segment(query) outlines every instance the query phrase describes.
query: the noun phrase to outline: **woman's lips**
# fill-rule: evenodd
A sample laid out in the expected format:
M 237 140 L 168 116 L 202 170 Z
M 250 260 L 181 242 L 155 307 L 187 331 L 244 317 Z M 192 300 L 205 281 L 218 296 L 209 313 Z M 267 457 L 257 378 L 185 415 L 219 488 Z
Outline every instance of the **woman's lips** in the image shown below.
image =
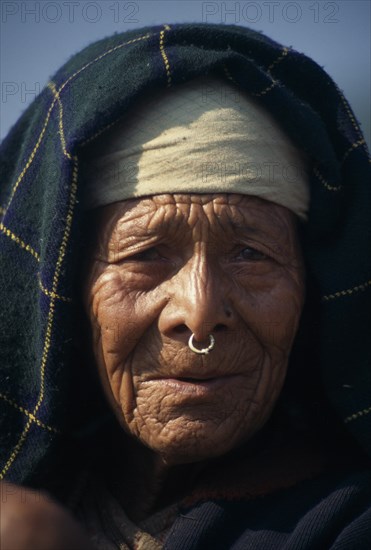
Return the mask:
M 197 396 L 204 396 L 211 395 L 221 388 L 225 388 L 230 385 L 235 384 L 242 375 L 235 374 L 231 375 L 218 376 L 207 378 L 181 377 L 178 378 L 168 377 L 153 379 L 144 383 L 149 384 L 159 387 L 159 388 L 172 390 L 175 394 L 187 394 Z

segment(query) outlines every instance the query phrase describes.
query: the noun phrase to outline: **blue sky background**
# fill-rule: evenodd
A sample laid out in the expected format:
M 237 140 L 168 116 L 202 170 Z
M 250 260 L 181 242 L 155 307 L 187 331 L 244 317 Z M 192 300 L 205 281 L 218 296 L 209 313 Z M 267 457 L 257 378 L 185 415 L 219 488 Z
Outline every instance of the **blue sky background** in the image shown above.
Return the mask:
M 39 0 L 9 1 L 1 0 L 0 73 L 1 94 L 0 109 L 0 138 L 3 138 L 25 108 L 45 85 L 56 70 L 74 53 L 93 41 L 117 32 L 152 24 L 179 22 L 206 22 L 239 24 L 260 30 L 272 38 L 307 54 L 320 64 L 334 79 L 350 101 L 370 145 L 370 92 L 371 50 L 370 39 L 371 29 L 370 0 L 338 0 L 334 2 L 304 0 L 292 1 L 243 1 L 207 2 L 196 0 L 139 0 L 135 2 L 119 0 L 84 1 L 75 0 L 57 1 Z

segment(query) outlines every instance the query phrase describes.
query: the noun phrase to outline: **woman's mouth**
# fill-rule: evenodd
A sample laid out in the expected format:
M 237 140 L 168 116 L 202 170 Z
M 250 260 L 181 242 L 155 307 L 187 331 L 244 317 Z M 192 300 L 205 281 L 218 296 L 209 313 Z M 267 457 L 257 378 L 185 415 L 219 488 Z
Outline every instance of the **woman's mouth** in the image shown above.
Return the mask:
M 144 384 L 158 387 L 167 388 L 177 394 L 187 394 L 200 397 L 210 395 L 223 388 L 225 388 L 237 383 L 241 375 L 235 374 L 231 375 L 224 375 L 198 378 L 194 377 L 167 377 L 150 380 L 144 383 Z

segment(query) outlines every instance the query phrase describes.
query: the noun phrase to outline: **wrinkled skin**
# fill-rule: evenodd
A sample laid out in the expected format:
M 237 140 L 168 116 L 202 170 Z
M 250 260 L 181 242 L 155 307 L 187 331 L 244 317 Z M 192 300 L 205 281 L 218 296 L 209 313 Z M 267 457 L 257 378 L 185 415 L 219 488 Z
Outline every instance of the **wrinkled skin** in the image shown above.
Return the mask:
M 247 440 L 262 427 L 269 417 L 283 385 L 289 356 L 298 325 L 304 298 L 304 271 L 296 230 L 295 216 L 285 208 L 258 198 L 233 194 L 173 195 L 168 194 L 126 201 L 103 207 L 97 211 L 97 234 L 89 253 L 84 284 L 84 303 L 90 321 L 94 354 L 106 395 L 123 429 L 147 447 L 168 466 L 202 461 L 224 454 Z M 215 336 L 215 348 L 207 355 L 199 355 L 189 350 L 188 339 L 193 331 L 197 348 L 208 346 L 210 332 Z

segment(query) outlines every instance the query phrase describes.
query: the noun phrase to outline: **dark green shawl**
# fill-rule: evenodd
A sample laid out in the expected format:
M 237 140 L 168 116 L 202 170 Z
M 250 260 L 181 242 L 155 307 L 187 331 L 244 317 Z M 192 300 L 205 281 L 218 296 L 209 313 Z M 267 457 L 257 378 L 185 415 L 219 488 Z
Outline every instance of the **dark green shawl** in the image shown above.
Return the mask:
M 61 68 L 12 129 L 1 148 L 0 298 L 1 302 L 0 355 L 0 466 L 1 476 L 17 482 L 27 482 L 48 463 L 65 431 L 80 428 L 94 411 L 81 382 L 81 362 L 75 342 L 78 329 L 79 305 L 76 281 L 83 236 L 82 215 L 79 200 L 83 183 L 78 156 L 83 145 L 126 114 L 139 95 L 151 89 L 175 86 L 200 74 L 215 72 L 231 80 L 261 101 L 313 161 L 309 221 L 303 231 L 303 245 L 308 267 L 308 298 L 301 331 L 290 369 L 312 380 L 313 386 L 322 387 L 328 404 L 367 452 L 371 453 L 371 362 L 370 358 L 371 278 L 371 236 L 370 163 L 362 134 L 347 101 L 326 73 L 307 57 L 272 41 L 260 34 L 243 27 L 202 24 L 177 24 L 143 29 L 116 35 L 93 44 L 72 58 Z

